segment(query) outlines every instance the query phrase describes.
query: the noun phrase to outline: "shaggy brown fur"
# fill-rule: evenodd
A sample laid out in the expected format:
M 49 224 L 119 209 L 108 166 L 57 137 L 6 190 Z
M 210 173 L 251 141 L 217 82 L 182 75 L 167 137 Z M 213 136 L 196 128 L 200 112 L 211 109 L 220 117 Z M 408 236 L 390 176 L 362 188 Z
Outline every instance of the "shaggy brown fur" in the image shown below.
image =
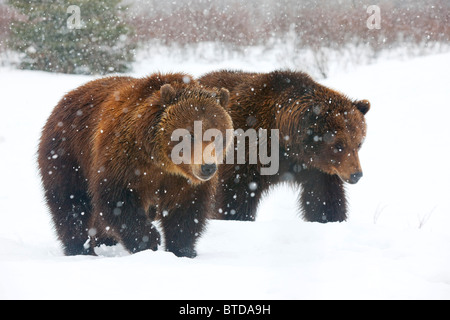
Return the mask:
M 213 209 L 213 197 L 218 180 L 213 169 L 202 175 L 202 165 L 174 164 L 169 157 L 175 142 L 170 140 L 173 129 L 183 128 L 192 130 L 194 121 L 203 120 L 203 129 L 216 128 L 225 134 L 225 129 L 232 129 L 231 119 L 223 107 L 227 105 L 229 94 L 227 90 L 202 90 L 192 77 L 184 74 L 158 74 L 141 79 L 126 77 L 109 77 L 93 81 L 70 92 L 58 103 L 44 128 L 39 148 L 39 165 L 47 202 L 51 212 L 55 228 L 67 255 L 95 254 L 93 249 L 96 245 L 120 242 L 132 253 L 147 249 L 156 250 L 161 241 L 160 235 L 152 223 L 152 219 L 160 219 L 164 233 L 166 249 L 179 256 L 195 257 L 196 253 L 194 247 L 205 226 L 206 217 Z M 196 141 L 192 144 L 200 143 L 204 149 L 203 141 Z
M 362 170 L 357 156 L 366 134 L 366 126 L 364 116 L 370 108 L 369 101 L 352 101 L 340 93 L 325 87 L 312 80 L 307 74 L 299 72 L 280 71 L 264 74 L 224 71 L 209 73 L 198 80 L 204 86 L 224 87 L 230 90 L 230 112 L 235 129 L 278 129 L 280 136 L 280 170 L 275 176 L 261 176 L 260 165 L 225 165 L 220 168 L 219 176 L 223 183 L 217 194 L 220 214 L 216 213 L 219 218 L 241 220 L 254 220 L 258 203 L 263 192 L 280 182 L 288 182 L 303 186 L 299 199 L 304 219 L 308 221 L 328 222 L 347 220 L 347 206 L 343 182 L 356 183 L 362 176 Z M 253 189 L 256 182 L 257 190 L 248 190 L 249 186 Z

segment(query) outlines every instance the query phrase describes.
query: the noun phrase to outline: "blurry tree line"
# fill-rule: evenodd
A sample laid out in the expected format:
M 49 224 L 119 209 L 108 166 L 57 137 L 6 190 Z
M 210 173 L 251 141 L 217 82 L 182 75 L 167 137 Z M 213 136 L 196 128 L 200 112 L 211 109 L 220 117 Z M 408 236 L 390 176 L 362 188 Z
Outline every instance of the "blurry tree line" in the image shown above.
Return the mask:
M 133 59 L 136 48 L 156 43 L 166 46 L 186 47 L 205 42 L 219 42 L 229 50 L 239 51 L 249 46 L 276 46 L 289 41 L 296 50 L 310 49 L 321 72 L 326 74 L 327 50 L 347 50 L 351 47 L 362 46 L 369 49 L 375 55 L 384 50 L 408 46 L 417 49 L 450 44 L 450 0 L 388 0 L 370 1 L 381 9 L 381 29 L 368 29 L 366 22 L 370 15 L 366 10 L 368 5 L 366 1 L 352 0 L 317 1 L 313 0 L 141 0 L 99 0 L 95 1 L 79 0 L 29 0 L 9 0 L 0 5 L 0 50 L 5 49 L 5 43 L 12 49 L 22 53 L 21 67 L 72 73 L 102 73 L 126 71 Z M 70 5 L 79 5 L 84 26 L 80 29 L 68 30 L 66 23 L 70 15 L 63 11 Z
M 413 0 L 396 1 L 392 0 L 370 1 L 370 4 L 378 5 L 381 9 L 382 29 L 375 31 L 367 29 L 366 22 L 369 16 L 366 10 L 368 1 L 350 0 L 319 1 L 315 0 L 196 0 L 161 1 L 157 0 L 136 1 L 137 12 L 132 18 L 139 37 L 144 40 L 159 39 L 167 44 L 173 43 L 188 44 L 203 41 L 221 41 L 237 47 L 241 46 L 264 44 L 274 38 L 282 38 L 293 29 L 299 40 L 299 44 L 306 46 L 316 46 L 339 47 L 349 43 L 364 42 L 374 47 L 398 44 L 405 42 L 450 42 L 450 0 L 431 0 L 427 1 Z

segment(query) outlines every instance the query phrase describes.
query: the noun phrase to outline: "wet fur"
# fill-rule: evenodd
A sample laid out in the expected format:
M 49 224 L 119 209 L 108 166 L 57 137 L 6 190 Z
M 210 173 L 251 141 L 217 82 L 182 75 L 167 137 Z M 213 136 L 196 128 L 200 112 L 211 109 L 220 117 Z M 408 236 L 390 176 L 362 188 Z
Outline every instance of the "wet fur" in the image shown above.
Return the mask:
M 173 164 L 168 157 L 170 150 L 163 129 L 185 127 L 187 122 L 211 117 L 197 112 L 190 105 L 197 102 L 206 107 L 208 113 L 216 115 L 221 124 L 211 123 L 222 130 L 232 127 L 231 120 L 217 97 L 226 98 L 223 105 L 228 102 L 227 91 L 203 90 L 191 76 L 183 74 L 156 74 L 149 77 L 138 79 L 127 77 L 109 77 L 90 82 L 68 93 L 56 106 L 44 127 L 39 147 L 38 161 L 46 199 L 58 237 L 62 244 L 66 255 L 93 254 L 95 245 L 121 243 L 131 254 L 146 249 L 156 250 L 161 241 L 161 236 L 152 223 L 153 219 L 160 219 L 164 234 L 166 249 L 179 256 L 195 257 L 195 242 L 205 229 L 206 218 L 214 209 L 214 195 L 218 181 L 217 175 L 207 181 L 198 181 L 190 175 L 189 166 L 181 168 Z M 184 115 L 183 122 L 178 122 L 170 114 L 178 111 Z M 184 101 L 188 101 L 187 106 L 178 107 Z M 161 90 L 166 83 L 171 85 Z
M 277 184 L 285 182 L 291 184 L 300 190 L 298 201 L 303 218 L 307 221 L 324 222 L 343 221 L 347 219 L 347 202 L 343 180 L 355 172 L 361 171 L 357 152 L 366 134 L 364 115 L 370 108 L 368 101 L 353 101 L 340 93 L 318 84 L 308 75 L 302 72 L 278 71 L 267 73 L 249 73 L 237 71 L 220 71 L 207 74 L 200 78 L 199 82 L 206 87 L 226 87 L 230 92 L 230 113 L 235 129 L 278 129 L 280 133 L 280 171 L 275 175 L 260 175 L 260 163 L 253 165 L 222 165 L 219 174 L 221 182 L 217 192 L 217 208 L 214 217 L 220 219 L 245 220 L 254 220 L 262 194 Z M 351 156 L 335 150 L 334 141 L 343 141 Z M 249 190 L 250 183 L 257 183 L 257 190 Z

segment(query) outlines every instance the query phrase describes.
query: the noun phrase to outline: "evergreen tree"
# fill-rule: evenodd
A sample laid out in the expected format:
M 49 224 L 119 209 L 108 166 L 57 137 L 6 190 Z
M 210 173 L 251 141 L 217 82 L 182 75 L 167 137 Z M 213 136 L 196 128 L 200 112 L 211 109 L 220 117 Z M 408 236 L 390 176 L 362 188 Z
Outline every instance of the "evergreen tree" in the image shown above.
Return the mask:
M 24 16 L 11 24 L 11 38 L 9 42 L 12 48 L 22 53 L 22 59 L 21 68 L 28 69 L 67 73 L 88 74 L 102 74 L 127 71 L 134 57 L 135 44 L 130 37 L 133 29 L 123 21 L 123 13 L 127 8 L 120 5 L 121 0 L 32 0 L 28 1 L 20 0 L 8 0 L 8 4 L 15 8 Z

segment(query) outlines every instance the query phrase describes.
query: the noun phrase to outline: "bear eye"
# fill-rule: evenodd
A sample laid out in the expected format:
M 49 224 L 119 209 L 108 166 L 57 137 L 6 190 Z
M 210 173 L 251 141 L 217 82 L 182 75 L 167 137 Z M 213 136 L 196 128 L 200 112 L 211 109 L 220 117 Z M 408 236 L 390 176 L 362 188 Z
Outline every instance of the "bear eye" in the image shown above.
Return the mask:
M 342 144 L 338 143 L 334 146 L 334 153 L 341 152 L 344 150 L 344 146 Z

